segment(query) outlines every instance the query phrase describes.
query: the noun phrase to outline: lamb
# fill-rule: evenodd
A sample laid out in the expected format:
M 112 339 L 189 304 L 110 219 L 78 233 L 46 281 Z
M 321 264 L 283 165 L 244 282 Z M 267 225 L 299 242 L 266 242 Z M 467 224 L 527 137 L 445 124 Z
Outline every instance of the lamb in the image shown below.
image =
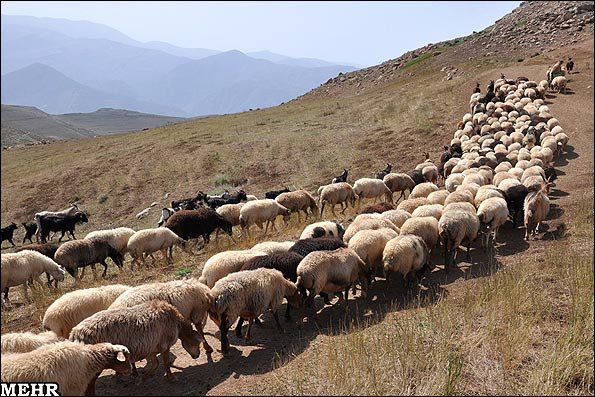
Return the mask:
M 282 193 L 275 198 L 275 201 L 292 212 L 298 212 L 298 221 L 301 222 L 301 215 L 300 211 L 304 211 L 307 220 L 309 215 L 308 208 L 312 214 L 318 214 L 318 207 L 314 198 L 305 190 L 297 190 L 295 191 Z
M 332 251 L 318 251 L 312 252 L 304 257 L 298 266 L 297 271 L 298 278 L 296 284 L 301 293 L 304 305 L 314 308 L 312 304 L 315 296 L 322 292 L 326 293 L 345 292 L 345 301 L 347 302 L 349 289 L 353 288 L 355 294 L 355 284 L 360 283 L 362 290 L 364 296 L 372 277 L 371 271 L 358 255 L 351 248 L 340 248 Z M 343 301 L 343 296 L 339 293 L 339 299 Z M 306 298 L 306 291 L 309 292 Z
M 489 247 L 490 237 L 493 243 L 495 242 L 497 235 L 498 229 L 507 221 L 509 214 L 506 201 L 503 197 L 492 197 L 483 201 L 479 206 L 477 210 L 477 215 L 480 222 L 480 228 L 485 235 L 484 247 Z
M 102 240 L 90 239 L 83 239 L 81 240 L 72 240 L 65 243 L 59 247 L 55 254 L 55 261 L 60 265 L 71 275 L 76 278 L 78 268 L 99 263 L 103 265 L 104 269 L 101 277 L 106 278 L 107 268 L 106 258 L 109 256 L 120 269 L 123 267 L 123 255 L 106 242 Z
M 337 183 L 343 182 L 347 182 L 347 179 L 349 171 L 346 169 L 344 169 L 342 173 L 339 175 L 333 178 L 331 182 L 332 184 Z
M 221 229 L 229 235 L 232 236 L 232 224 L 211 208 L 199 208 L 195 210 L 181 210 L 173 214 L 166 222 L 164 226 L 172 231 L 178 236 L 184 240 L 188 240 L 192 238 L 202 237 L 206 245 L 210 240 L 210 234 L 216 229 Z
M 127 252 L 127 245 L 130 237 L 136 233 L 133 229 L 125 227 L 120 227 L 111 229 L 94 231 L 89 233 L 85 236 L 85 239 L 95 239 L 102 240 L 106 242 L 123 255 Z
M 402 275 L 407 285 L 409 285 L 411 281 L 415 276 L 420 281 L 426 270 L 430 268 L 429 263 L 429 251 L 424 241 L 421 237 L 414 235 L 402 235 L 394 238 L 387 242 L 382 254 L 382 261 L 385 279 L 389 280 L 391 272 L 399 273 Z
M 160 354 L 166 369 L 167 377 L 171 379 L 172 375 L 170 367 L 174 363 L 168 350 L 180 339 L 183 347 L 194 360 L 199 357 L 200 338 L 190 322 L 186 320 L 174 306 L 164 301 L 154 300 L 136 305 L 132 307 L 116 308 L 99 312 L 85 319 L 71 330 L 69 337 L 71 341 L 92 344 L 106 342 L 125 345 L 129 350 L 129 358 L 132 364 L 134 377 L 139 375 L 134 364 L 138 360 L 147 359 L 148 370 L 143 379 L 153 376 L 159 365 L 157 355 Z
M 400 236 L 409 234 L 418 236 L 422 238 L 426 244 L 427 248 L 430 250 L 435 247 L 439 240 L 438 220 L 432 216 L 428 216 L 424 217 L 413 217 L 407 220 L 402 226 L 400 230 Z
M 358 197 L 358 208 L 361 204 L 362 199 L 367 198 L 374 198 L 374 204 L 379 197 L 384 196 L 385 201 L 389 203 L 393 203 L 392 192 L 386 185 L 382 180 L 371 178 L 361 178 L 356 180 L 353 186 L 353 191 Z
M 409 199 L 424 197 L 427 198 L 428 195 L 439 190 L 439 189 L 434 183 L 430 182 L 425 182 L 414 187 L 409 196 Z
M 289 304 L 295 307 L 299 307 L 299 293 L 295 284 L 285 279 L 280 271 L 273 269 L 261 268 L 253 270 L 241 271 L 230 274 L 216 282 L 212 290 L 213 302 L 209 310 L 209 316 L 218 325 L 220 332 L 221 350 L 224 355 L 228 353 L 230 345 L 227 334 L 230 326 L 238 316 L 248 319 L 248 327 L 245 338 L 250 339 L 251 326 L 255 318 L 270 308 L 280 333 L 282 329 L 277 313 L 277 309 L 285 296 Z M 241 322 L 237 325 L 241 327 Z
M 25 230 L 25 234 L 23 238 L 22 244 L 24 244 L 27 239 L 29 240 L 31 244 L 33 243 L 32 238 L 35 234 L 37 230 L 37 224 L 34 222 L 23 222 L 22 224 Z
M 548 183 L 546 184 L 542 184 L 539 188 L 529 191 L 524 201 L 524 224 L 526 229 L 525 240 L 529 240 L 529 236 L 530 234 L 534 236 L 541 225 L 541 222 L 546 218 L 550 208 L 550 201 L 547 195 L 551 186 L 553 186 L 553 183 Z
M 177 280 L 165 282 L 150 283 L 131 288 L 127 290 L 117 297 L 109 307 L 110 310 L 116 308 L 131 307 L 155 299 L 164 301 L 174 306 L 182 315 L 187 320 L 193 323 L 197 331 L 207 353 L 213 352 L 212 348 L 205 339 L 203 329 L 206 319 L 208 309 L 212 303 L 213 298 L 208 287 L 195 278 L 190 278 L 186 280 Z
M 1 232 L 2 242 L 6 240 L 7 240 L 11 243 L 14 248 L 15 245 L 13 241 L 12 242 L 14 232 L 17 228 L 17 226 L 13 221 L 9 226 L 1 228 Z
M 106 309 L 123 293 L 130 288 L 128 285 L 114 284 L 92 288 L 76 290 L 65 294 L 58 298 L 47 308 L 42 321 L 43 329 L 52 331 L 61 338 L 67 338 L 72 328 L 86 318 L 102 310 Z
M 329 236 L 331 237 L 321 237 L 301 239 L 296 242 L 289 250 L 289 252 L 293 252 L 298 254 L 302 256 L 305 256 L 311 252 L 325 250 L 334 250 L 340 248 L 344 248 L 348 246 L 341 240 L 335 237 Z
M 280 194 L 288 192 L 292 192 L 291 191 L 289 188 L 285 187 L 284 189 L 279 190 L 267 191 L 265 194 L 265 199 L 276 199 Z
M 334 208 L 336 204 L 340 204 L 342 209 L 341 213 L 344 213 L 350 203 L 355 207 L 356 195 L 351 185 L 345 182 L 337 182 L 323 187 L 319 194 L 320 195 L 319 200 L 322 205 L 321 207 L 320 216 L 322 217 L 324 211 L 324 207 L 328 204 L 330 205 L 333 216 L 337 216 L 334 212 Z
M 368 206 L 363 209 L 362 209 L 360 213 L 383 213 L 383 212 L 395 209 L 394 205 L 390 203 L 383 202 Z
M 146 229 L 135 232 L 128 241 L 127 246 L 127 250 L 133 258 L 130 266 L 133 270 L 134 264 L 139 262 L 139 258 L 142 264 L 145 260 L 145 255 L 149 255 L 155 262 L 155 259 L 152 254 L 157 251 L 161 251 L 164 258 L 170 262 L 173 261 L 172 250 L 174 245 L 179 245 L 182 249 L 187 250 L 187 242 L 178 236 L 173 231 L 163 226 L 158 228 Z M 168 256 L 168 247 L 170 251 Z
M 372 218 L 373 219 L 358 216 L 349 226 L 346 230 L 343 237 L 343 241 L 348 244 L 350 240 L 358 231 L 363 230 L 374 230 L 382 228 L 387 228 L 395 230 L 398 234 L 399 230 L 393 223 L 386 219 Z
M 566 77 L 562 76 L 556 76 L 551 82 L 551 87 L 552 91 L 557 91 L 558 93 L 562 93 L 565 91 L 566 87 L 567 81 Z
M 36 213 L 36 222 L 38 222 L 38 227 L 37 231 L 39 234 L 39 238 L 42 243 L 46 242 L 50 232 L 61 232 L 61 237 L 58 239 L 59 243 L 67 232 L 71 234 L 72 239 L 76 239 L 74 232 L 76 224 L 82 222 L 88 222 L 88 218 L 85 213 L 78 211 L 71 215 L 58 214 L 54 215 L 46 215 L 38 218 Z
M 300 236 L 300 239 L 313 238 L 327 236 L 334 236 L 342 240 L 345 230 L 343 226 L 337 222 L 331 221 L 323 221 L 321 222 L 314 223 L 305 227 Z
M 231 273 L 239 271 L 246 262 L 253 257 L 267 255 L 263 252 L 251 250 L 233 250 L 231 251 L 225 251 L 214 255 L 207 260 L 204 265 L 202 271 L 199 281 L 211 288 L 212 288 L 218 280 Z
M 39 334 L 35 334 L 31 332 L 17 333 L 6 333 L 1 336 L 1 351 L 2 355 L 10 353 L 24 353 L 32 351 L 42 346 L 62 341 L 63 339 L 58 337 L 53 331 L 48 331 Z
M 402 198 L 404 198 L 404 194 L 406 190 L 410 191 L 416 186 L 416 182 L 408 175 L 403 173 L 388 173 L 383 179 L 383 181 L 387 187 L 391 190 L 392 193 L 397 192 L 401 193 L 396 202 L 398 202 Z
M 445 269 L 448 271 L 455 260 L 457 247 L 464 241 L 467 241 L 467 254 L 470 258 L 470 243 L 476 239 L 480 228 L 480 221 L 475 212 L 475 208 L 470 203 L 454 203 L 446 206 L 438 223 L 440 239 L 444 247 L 445 265 Z
M 24 285 L 25 296 L 27 297 L 26 281 L 31 280 L 38 280 L 39 275 L 44 272 L 49 273 L 52 277 L 58 281 L 62 281 L 66 270 L 53 260 L 42 254 L 36 251 L 30 250 L 25 250 L 21 252 L 1 254 L 1 260 L 0 293 L 4 292 L 4 298 L 2 302 L 3 307 L 4 301 L 8 301 L 8 296 L 9 288 L 19 285 Z
M 103 343 L 91 345 L 68 341 L 61 342 L 47 345 L 26 353 L 2 355 L 1 364 L 1 382 L 57 382 L 59 393 L 64 396 L 72 396 L 95 395 L 95 381 L 104 369 L 112 369 L 121 374 L 126 375 L 130 373 L 131 364 L 128 358 L 130 353 L 126 346 Z
M 348 247 L 356 252 L 359 257 L 366 263 L 369 268 L 373 270 L 376 275 L 381 275 L 383 251 L 387 242 L 392 239 L 398 236 L 397 232 L 391 229 L 385 228 L 374 230 L 362 230 L 358 232 L 350 239 Z
M 265 221 L 264 235 L 266 235 L 270 223 L 272 230 L 276 230 L 275 224 L 275 220 L 278 215 L 282 215 L 286 223 L 291 211 L 272 199 L 262 199 L 248 202 L 240 209 L 240 225 L 249 237 L 250 235 L 249 229 L 251 225 L 257 225 L 261 230 L 263 229 L 262 225 Z
M 288 252 L 291 247 L 295 244 L 295 241 L 284 241 L 282 242 L 270 241 L 260 243 L 256 244 L 250 250 L 263 252 L 269 255 L 275 253 L 279 253 Z

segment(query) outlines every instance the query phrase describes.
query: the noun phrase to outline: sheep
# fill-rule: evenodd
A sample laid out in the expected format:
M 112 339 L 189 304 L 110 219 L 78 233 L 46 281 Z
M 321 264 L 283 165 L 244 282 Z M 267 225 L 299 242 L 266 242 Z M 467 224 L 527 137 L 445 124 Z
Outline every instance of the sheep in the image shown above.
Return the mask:
M 301 239 L 296 242 L 289 250 L 289 252 L 293 252 L 298 254 L 302 256 L 305 256 L 311 252 L 323 250 L 334 250 L 340 248 L 344 248 L 348 245 L 338 238 L 330 236 L 332 237 L 321 237 Z
M 464 241 L 467 240 L 467 254 L 470 258 L 470 243 L 476 239 L 480 228 L 480 222 L 473 205 L 466 203 L 454 203 L 446 206 L 438 223 L 439 232 L 439 236 L 444 248 L 444 253 L 445 269 L 448 271 L 455 260 L 457 247 Z
M 211 288 L 215 285 L 216 281 L 231 273 L 239 271 L 246 262 L 253 257 L 266 255 L 266 253 L 252 250 L 233 250 L 218 253 L 210 257 L 205 263 L 203 267 L 201 277 L 197 280 Z
M 390 203 L 385 202 L 381 202 L 373 205 L 368 206 L 361 210 L 360 213 L 383 213 L 383 212 L 395 209 L 394 205 Z
M 299 239 L 313 238 L 327 236 L 334 236 L 342 240 L 345 230 L 343 226 L 337 222 L 331 221 L 323 221 L 321 222 L 317 222 L 306 226 L 300 235 Z
M 241 209 L 245 203 L 239 203 L 235 204 L 226 204 L 217 208 L 216 212 L 220 215 L 226 220 L 233 226 L 239 226 L 240 222 L 239 218 Z
M 339 175 L 333 178 L 331 181 L 332 184 L 337 183 L 343 182 L 347 182 L 347 179 L 349 171 L 346 169 L 344 169 L 342 173 Z
M 24 353 L 32 351 L 42 346 L 62 341 L 63 339 L 58 337 L 53 331 L 48 331 L 39 334 L 35 334 L 31 332 L 15 333 L 6 333 L 1 335 L 1 351 L 2 355 L 10 353 Z
M 411 281 L 415 276 L 420 281 L 426 270 L 430 268 L 429 261 L 429 251 L 424 241 L 421 237 L 414 235 L 402 235 L 394 238 L 387 242 L 382 254 L 382 261 L 384 277 L 388 281 L 392 272 L 399 273 L 402 275 L 407 285 L 409 285 Z
M 292 212 L 297 212 L 298 216 L 298 221 L 301 222 L 301 215 L 300 211 L 304 211 L 307 220 L 309 215 L 308 208 L 312 214 L 318 214 L 318 207 L 314 198 L 305 190 L 297 190 L 295 191 L 282 193 L 275 198 L 275 201 Z
M 134 362 L 145 359 L 149 368 L 142 379 L 153 376 L 159 365 L 157 355 L 161 356 L 166 369 L 166 377 L 171 379 L 172 375 L 170 367 L 174 363 L 168 350 L 180 339 L 183 347 L 190 355 L 194 359 L 198 358 L 200 353 L 200 336 L 192 327 L 191 323 L 172 305 L 166 302 L 158 300 L 153 300 L 130 307 L 115 308 L 98 312 L 82 321 L 71 330 L 68 340 L 90 344 L 108 342 L 114 344 L 121 344 L 127 346 L 130 352 L 129 357 L 132 364 L 134 377 L 138 375 Z
M 397 207 L 398 210 L 403 210 L 407 212 L 412 213 L 417 207 L 430 204 L 429 200 L 428 199 L 424 197 L 419 197 L 421 198 L 407 199 L 405 200 L 400 203 Z
M 276 199 L 280 194 L 288 192 L 292 192 L 291 191 L 289 188 L 285 187 L 284 189 L 279 190 L 267 191 L 265 194 L 265 198 L 268 199 Z
M 412 214 L 411 213 L 412 217 L 422 217 L 431 216 L 439 220 L 441 216 L 444 206 L 441 204 L 429 204 L 431 205 L 426 205 L 416 208 Z
M 354 208 L 356 200 L 356 195 L 351 185 L 345 182 L 332 183 L 334 184 L 324 186 L 319 192 L 319 201 L 321 204 L 320 216 L 323 216 L 325 206 L 329 203 L 333 216 L 337 216 L 334 212 L 334 208 L 336 204 L 340 204 L 342 209 L 341 213 L 344 213 L 350 203 Z
M 480 222 L 480 228 L 485 235 L 484 247 L 489 247 L 490 238 L 494 243 L 496 239 L 499 227 L 505 223 L 509 215 L 507 204 L 505 199 L 501 197 L 492 197 L 483 201 L 479 206 L 477 210 L 477 215 Z
M 474 200 L 474 193 L 469 190 L 464 188 L 459 190 L 457 187 L 457 190 L 449 194 L 445 200 L 444 204 L 445 208 L 448 204 L 455 202 L 468 202 L 472 204 Z
M 49 274 L 56 280 L 61 282 L 64 278 L 65 270 L 58 263 L 44 255 L 36 251 L 30 250 L 19 251 L 21 252 L 1 254 L 1 262 L 0 293 L 4 293 L 2 304 L 4 306 L 4 301 L 8 301 L 8 296 L 9 288 L 23 284 L 25 295 L 28 299 L 26 284 L 28 280 L 38 280 L 39 275 L 44 272 Z
M 479 189 L 474 198 L 473 204 L 478 209 L 482 202 L 490 198 L 497 197 L 504 199 L 505 195 L 503 191 L 499 189 L 492 185 L 485 185 Z M 483 188 L 487 186 L 493 186 L 493 188 Z
M 133 229 L 125 227 L 120 227 L 111 229 L 94 231 L 89 233 L 85 236 L 85 239 L 99 239 L 104 241 L 111 245 L 115 249 L 123 255 L 127 252 L 127 244 L 130 238 L 135 232 Z
M 378 218 L 374 219 L 366 218 L 358 216 L 347 228 L 343 237 L 343 241 L 348 244 L 350 240 L 358 231 L 363 230 L 376 230 L 382 228 L 387 228 L 395 230 L 398 234 L 399 230 L 393 223 L 386 219 L 382 219 Z
M 422 238 L 426 244 L 428 249 L 431 250 L 438 243 L 439 239 L 438 220 L 432 216 L 428 216 L 424 217 L 413 217 L 407 220 L 400 229 L 400 235 L 416 235 Z
M 426 181 L 436 184 L 438 181 L 439 173 L 438 169 L 439 168 L 434 165 L 427 165 L 421 170 L 422 174 Z
M 145 255 L 149 255 L 155 262 L 155 259 L 152 254 L 157 251 L 161 251 L 164 258 L 169 262 L 173 261 L 172 251 L 173 245 L 179 245 L 182 249 L 187 250 L 187 242 L 178 236 L 168 228 L 162 227 L 157 228 L 145 229 L 136 232 L 129 238 L 127 245 L 127 250 L 133 258 L 130 266 L 132 270 L 135 264 L 140 260 L 143 264 L 145 260 Z M 168 256 L 168 247 L 170 251 Z
M 86 318 L 99 311 L 107 309 L 119 296 L 130 288 L 129 286 L 120 284 L 113 284 L 99 287 L 76 290 L 65 294 L 57 299 L 46 309 L 42 322 L 43 329 L 52 331 L 61 338 L 67 338 L 72 328 Z
M 95 395 L 95 381 L 104 369 L 112 369 L 121 374 L 126 375 L 130 374 L 131 364 L 128 358 L 130 352 L 126 346 L 103 343 L 91 345 L 68 341 L 64 341 L 47 345 L 26 353 L 2 355 L 1 364 L 1 382 L 44 382 L 57 383 L 60 395 L 69 396 Z
M 37 230 L 37 224 L 34 222 L 22 222 L 22 224 L 25 230 L 25 234 L 22 241 L 23 245 L 27 239 L 29 240 L 32 245 L 33 243 L 32 238 L 35 234 Z
M 13 241 L 12 242 L 14 232 L 18 227 L 13 221 L 9 226 L 1 228 L 1 232 L 2 242 L 6 240 L 10 242 L 14 248 L 15 245 Z
M 403 173 L 388 173 L 382 180 L 392 193 L 399 192 L 401 193 L 396 202 L 397 202 L 402 198 L 404 198 L 405 191 L 409 190 L 410 193 L 416 185 L 415 181 L 408 175 Z
M 561 153 L 564 151 L 569 139 L 569 138 L 564 132 L 560 132 L 555 135 L 555 137 L 558 147 L 558 152 Z
M 533 190 L 529 190 L 524 202 L 524 224 L 526 229 L 525 236 L 525 240 L 529 240 L 529 236 L 530 234 L 534 236 L 541 225 L 541 222 L 546 218 L 550 208 L 550 201 L 547 195 L 551 186 L 553 186 L 553 183 L 546 183 L 548 184 L 543 184 L 538 188 Z
M 410 213 L 403 210 L 398 209 L 394 210 L 387 211 L 382 213 L 380 217 L 381 219 L 385 219 L 391 221 L 399 229 L 405 221 L 411 217 Z
M 380 275 L 382 267 L 382 256 L 385 245 L 390 240 L 398 236 L 397 232 L 391 229 L 385 228 L 374 230 L 362 230 L 358 232 L 350 239 L 348 247 L 356 252 L 358 255 L 376 275 Z
M 72 240 L 65 243 L 59 247 L 55 254 L 55 260 L 59 265 L 63 266 L 70 275 L 76 278 L 78 268 L 99 263 L 103 265 L 104 269 L 101 277 L 106 278 L 107 268 L 106 258 L 109 256 L 120 269 L 123 267 L 123 255 L 106 242 L 102 240 L 90 239 L 83 239 L 81 240 Z
M 427 198 L 431 205 L 432 204 L 439 204 L 443 205 L 446 198 L 450 192 L 447 190 L 439 190 L 434 192 L 433 192 L 428 195 Z
M 39 252 L 51 259 L 54 260 L 55 253 L 61 244 L 54 243 L 47 243 L 43 244 L 30 244 L 19 248 L 14 251 L 19 252 L 25 250 L 31 250 Z M 49 288 L 51 284 L 52 279 L 49 273 L 46 273 Z M 54 279 L 55 284 L 56 288 L 58 281 Z
M 459 185 L 461 185 L 465 177 L 466 176 L 461 173 L 451 173 L 447 178 L 445 181 L 445 187 L 448 192 L 454 192 Z
M 351 248 L 341 248 L 331 251 L 318 251 L 312 252 L 304 257 L 298 266 L 297 271 L 297 280 L 296 285 L 301 292 L 303 303 L 305 306 L 314 308 L 312 304 L 315 296 L 322 292 L 326 293 L 345 292 L 345 301 L 347 302 L 349 289 L 353 288 L 355 294 L 355 284 L 360 283 L 362 290 L 362 295 L 365 295 L 372 277 L 371 270 L 359 256 Z M 339 293 L 339 299 L 343 301 L 343 296 Z M 302 313 L 302 321 L 304 317 L 304 313 Z M 306 291 L 309 292 L 306 297 Z
M 429 194 L 439 190 L 437 186 L 434 183 L 430 182 L 425 182 L 414 187 L 409 196 L 409 199 L 417 198 L 422 197 L 427 197 Z
M 228 354 L 230 345 L 227 334 L 230 326 L 238 316 L 242 317 L 238 324 L 240 328 L 244 318 L 248 318 L 248 327 L 245 336 L 246 340 L 250 339 L 251 326 L 255 318 L 270 308 L 279 331 L 283 332 L 277 313 L 277 309 L 285 297 L 290 305 L 299 307 L 299 298 L 298 289 L 294 283 L 285 279 L 282 273 L 278 270 L 265 268 L 259 268 L 254 270 L 248 270 L 230 274 L 220 280 L 212 287 L 213 302 L 209 310 L 209 316 L 218 325 L 220 333 L 221 350 L 224 355 Z
M 263 229 L 262 225 L 265 221 L 264 235 L 266 235 L 270 223 L 272 230 L 276 230 L 275 224 L 275 220 L 278 215 L 282 215 L 285 222 L 287 222 L 287 220 L 290 215 L 290 210 L 280 204 L 272 199 L 262 199 L 260 200 L 250 201 L 243 206 L 240 211 L 240 225 L 249 237 L 250 235 L 249 229 L 251 225 L 257 225 L 261 230 Z
M 567 81 L 566 77 L 562 76 L 556 76 L 551 82 L 551 87 L 552 91 L 557 91 L 558 93 L 562 93 L 565 91 L 566 87 Z
M 126 307 L 131 307 L 141 303 L 156 299 L 167 302 L 174 306 L 182 315 L 187 320 L 193 323 L 200 337 L 206 352 L 209 353 L 213 351 L 212 347 L 208 343 L 204 335 L 203 329 L 206 319 L 207 311 L 212 302 L 212 295 L 208 287 L 195 278 L 190 278 L 185 280 L 177 280 L 144 284 L 136 287 L 130 288 L 117 297 L 109 307 L 111 309 Z
M 172 231 L 178 236 L 184 240 L 188 240 L 192 238 L 202 237 L 206 245 L 210 240 L 210 234 L 216 229 L 220 229 L 231 236 L 232 234 L 232 224 L 211 208 L 200 208 L 193 210 L 180 210 L 173 214 L 166 222 L 164 226 Z
M 280 253 L 287 252 L 295 243 L 295 241 L 285 241 L 281 242 L 271 241 L 265 241 L 267 242 L 258 243 L 253 246 L 250 250 L 263 252 L 269 255 L 276 253 Z
M 255 195 L 247 194 L 246 197 L 246 201 L 253 201 L 258 199 Z

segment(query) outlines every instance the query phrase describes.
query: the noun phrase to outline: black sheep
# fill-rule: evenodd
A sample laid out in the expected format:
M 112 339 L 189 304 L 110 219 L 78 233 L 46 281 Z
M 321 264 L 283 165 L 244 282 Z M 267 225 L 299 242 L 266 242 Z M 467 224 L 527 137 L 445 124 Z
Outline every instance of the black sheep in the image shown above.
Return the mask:
M 170 229 L 180 237 L 185 240 L 200 237 L 202 236 L 206 245 L 209 241 L 210 234 L 217 228 L 221 229 L 229 235 L 232 235 L 232 226 L 230 222 L 226 220 L 214 210 L 210 208 L 199 208 L 195 210 L 181 210 L 171 215 L 167 220 L 164 226 Z
M 27 239 L 32 243 L 33 243 L 32 238 L 34 236 L 37 229 L 37 224 L 34 222 L 23 222 L 22 224 L 25 229 L 25 234 L 23 238 L 22 244 L 24 244 Z
M 510 216 L 513 222 L 513 227 L 517 228 L 516 227 L 517 223 L 517 219 L 519 212 L 522 216 L 523 211 L 524 201 L 528 193 L 527 187 L 523 185 L 517 185 L 509 188 L 504 192 L 506 201 Z
M 223 205 L 230 204 L 237 204 L 241 202 L 247 200 L 247 196 L 244 190 L 239 189 L 236 193 L 229 195 L 226 197 L 222 197 L 206 198 L 206 202 L 210 208 L 215 209 Z
M 14 248 L 15 245 L 13 241 L 12 242 L 13 237 L 14 229 L 15 231 L 18 227 L 14 222 L 9 225 L 9 226 L 1 228 L 1 230 L 2 242 L 6 240 L 7 240 L 11 243 Z
M 316 238 L 311 238 L 299 240 L 289 249 L 289 252 L 294 252 L 299 254 L 305 256 L 311 252 L 323 250 L 334 250 L 340 248 L 344 248 L 348 246 L 341 240 L 337 238 L 333 237 L 318 237 Z
M 74 215 L 62 214 L 56 214 L 46 215 L 39 217 L 40 230 L 40 239 L 42 243 L 46 242 L 50 232 L 61 232 L 61 236 L 58 240 L 59 243 L 67 232 L 71 234 L 73 240 L 77 238 L 74 236 L 75 225 L 80 222 L 88 222 L 88 218 L 83 212 L 77 211 Z
M 265 198 L 268 199 L 274 199 L 281 194 L 286 192 L 290 192 L 291 191 L 289 188 L 285 187 L 284 189 L 278 190 L 269 191 L 265 193 Z

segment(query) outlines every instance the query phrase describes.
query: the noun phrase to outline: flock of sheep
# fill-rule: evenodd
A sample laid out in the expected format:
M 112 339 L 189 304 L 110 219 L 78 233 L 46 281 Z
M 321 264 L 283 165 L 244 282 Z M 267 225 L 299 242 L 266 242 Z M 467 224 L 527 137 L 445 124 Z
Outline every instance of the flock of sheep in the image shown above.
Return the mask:
M 476 240 L 485 250 L 494 245 L 498 230 L 510 219 L 515 227 L 519 212 L 523 214 L 526 239 L 535 234 L 549 210 L 548 194 L 555 178 L 554 159 L 564 152 L 568 137 L 543 101 L 549 84 L 521 78 L 509 81 L 503 77 L 490 83 L 486 95 L 472 95 L 469 109 L 439 161 L 433 163 L 428 156 L 409 173 L 392 173 L 390 165 L 374 178 L 362 178 L 349 185 L 347 170 L 319 189 L 317 199 L 305 190 L 276 192 L 273 198 L 226 204 L 216 208 L 172 209 L 161 227 L 136 231 L 126 227 L 92 232 L 82 239 L 68 241 L 59 246 L 50 243 L 27 246 L 21 252 L 2 254 L 2 290 L 7 300 L 8 288 L 36 280 L 44 272 L 55 281 L 63 281 L 66 272 L 77 277 L 78 269 L 101 262 L 106 275 L 108 256 L 121 268 L 126 252 L 132 257 L 131 267 L 143 265 L 146 256 L 158 251 L 169 261 L 175 245 L 191 252 L 187 240 L 202 237 L 206 245 L 212 232 L 222 230 L 233 238 L 233 226 L 240 226 L 243 235 L 250 235 L 250 226 L 275 228 L 275 219 L 281 215 L 286 222 L 293 213 L 323 217 L 327 205 L 334 217 L 337 203 L 344 213 L 349 205 L 361 211 L 347 228 L 335 221 L 319 221 L 306 226 L 297 241 L 264 241 L 246 250 L 223 251 L 207 259 L 199 278 L 144 284 L 139 286 L 113 285 L 77 290 L 61 296 L 47 308 L 43 320 L 44 333 L 15 333 L 2 335 L 2 382 L 58 381 L 62 395 L 93 393 L 95 381 L 104 368 L 137 375 L 135 362 L 146 358 L 148 364 L 143 379 L 156 373 L 159 355 L 170 377 L 173 359 L 168 349 L 179 340 L 191 357 L 198 358 L 201 344 L 207 353 L 213 352 L 202 331 L 209 317 L 219 328 L 222 354 L 229 353 L 228 330 L 237 319 L 236 336 L 242 336 L 242 325 L 247 319 L 246 339 L 250 338 L 251 326 L 265 312 L 271 310 L 278 329 L 282 330 L 277 311 L 286 299 L 285 318 L 291 319 L 291 308 L 299 312 L 298 324 L 316 314 L 314 298 L 319 295 L 330 305 L 332 293 L 346 303 L 349 291 L 364 298 L 375 277 L 403 276 L 408 289 L 432 269 L 430 253 L 441 248 L 446 272 L 455 265 L 458 247 L 465 244 L 468 253 Z M 375 203 L 362 210 L 361 201 L 372 198 Z M 394 202 L 394 192 L 401 194 Z M 407 191 L 409 196 L 399 203 Z

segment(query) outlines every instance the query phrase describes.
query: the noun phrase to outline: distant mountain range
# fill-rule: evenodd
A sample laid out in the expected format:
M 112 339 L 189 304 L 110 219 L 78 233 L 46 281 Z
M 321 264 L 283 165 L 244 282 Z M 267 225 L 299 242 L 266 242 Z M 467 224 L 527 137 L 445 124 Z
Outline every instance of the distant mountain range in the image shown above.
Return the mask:
M 46 113 L 34 107 L 24 106 L 1 105 L 1 145 L 6 146 L 38 142 L 88 137 L 116 132 L 132 131 L 169 124 L 185 120 L 180 118 L 148 114 L 119 109 L 104 108 L 90 113 L 76 113 L 53 115 Z
M 92 112 L 100 108 L 119 108 L 154 114 L 184 117 L 240 112 L 253 108 L 273 106 L 303 94 L 342 72 L 354 71 L 356 67 L 308 58 L 293 58 L 266 51 L 244 54 L 238 51 L 221 51 L 198 48 L 184 48 L 161 42 L 141 43 L 108 26 L 84 21 L 72 21 L 64 19 L 1 15 L 1 61 L 2 73 L 1 100 L 3 104 L 35 106 L 45 112 L 54 114 L 78 112 Z

